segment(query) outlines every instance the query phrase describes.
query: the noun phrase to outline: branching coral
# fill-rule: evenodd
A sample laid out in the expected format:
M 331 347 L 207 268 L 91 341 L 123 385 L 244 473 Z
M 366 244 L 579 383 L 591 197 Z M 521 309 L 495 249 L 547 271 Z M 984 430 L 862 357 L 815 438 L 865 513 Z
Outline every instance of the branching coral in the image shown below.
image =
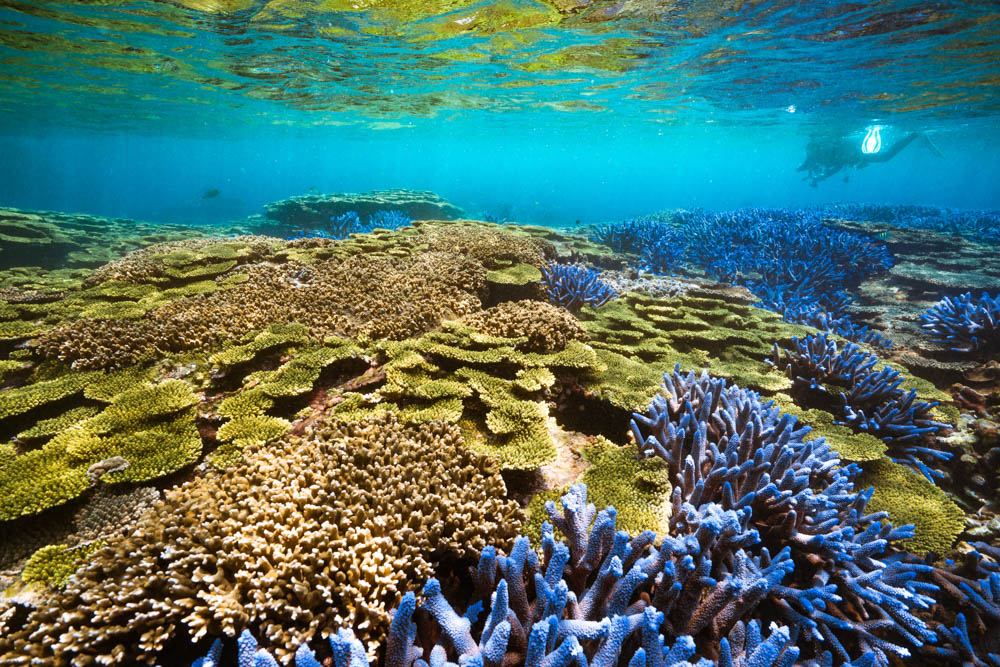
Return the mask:
M 922 658 L 932 663 L 972 665 L 976 667 L 1000 667 L 1000 548 L 976 541 L 960 561 L 947 560 L 942 564 L 934 566 L 926 580 L 940 588 L 940 604 L 936 607 L 933 621 L 940 640 L 933 646 L 925 647 Z M 931 564 L 933 557 L 928 555 L 927 562 Z
M 431 250 L 457 253 L 476 260 L 483 264 L 487 269 L 501 269 L 520 264 L 526 264 L 536 267 L 541 267 L 547 258 L 554 256 L 555 250 L 551 243 L 543 239 L 517 234 L 512 231 L 497 226 L 460 223 L 448 223 L 421 227 L 421 231 Z
M 985 292 L 976 300 L 969 292 L 957 297 L 945 297 L 937 304 L 921 316 L 922 328 L 933 336 L 936 341 L 950 346 L 952 351 L 978 354 L 987 357 L 1000 352 L 1000 293 L 994 298 Z
M 586 335 L 580 323 L 570 314 L 563 309 L 539 301 L 525 300 L 523 301 L 505 302 L 479 313 L 466 317 L 463 321 L 470 326 L 490 335 L 513 339 L 526 338 L 525 343 L 518 345 L 527 351 L 550 352 L 564 348 L 572 340 L 586 340 Z
M 855 492 L 852 481 L 860 469 L 854 464 L 839 468 L 836 455 L 823 440 L 806 441 L 808 429 L 797 427 L 795 418 L 760 400 L 758 394 L 707 376 L 683 375 L 677 370 L 664 378 L 664 395 L 654 400 L 647 414 L 635 414 L 631 430 L 643 453 L 661 457 L 669 464 L 674 488 L 675 513 L 684 502 L 700 509 L 716 502 L 722 511 L 738 513 L 744 532 L 752 530 L 754 537 L 743 548 L 763 566 L 787 560 L 789 566 L 781 586 L 762 590 L 755 617 L 790 623 L 799 646 L 817 656 L 828 650 L 841 661 L 872 651 L 880 665 L 887 665 L 891 655 L 905 657 L 935 636 L 915 614 L 934 602 L 913 578 L 927 567 L 886 558 L 887 545 L 913 536 L 913 526 L 898 528 L 883 523 L 886 513 L 864 514 L 872 491 Z
M 138 320 L 119 321 L 84 320 L 59 326 L 38 337 L 36 344 L 39 354 L 84 368 L 120 367 L 148 355 L 191 350 L 213 350 L 250 332 L 274 325 L 301 323 L 315 339 L 333 335 L 404 339 L 435 327 L 444 319 L 459 317 L 480 310 L 478 292 L 485 283 L 485 270 L 479 263 L 450 253 L 430 252 L 403 259 L 357 256 L 343 260 L 331 259 L 306 266 L 292 262 L 281 265 L 259 264 L 246 268 L 247 282 L 208 294 L 181 298 L 154 309 Z
M 542 268 L 542 286 L 549 301 L 570 310 L 578 310 L 586 305 L 600 306 L 617 297 L 617 293 L 601 279 L 598 271 L 579 265 L 551 263 Z
M 811 212 L 763 209 L 743 209 L 725 213 L 679 212 L 664 220 L 637 220 L 599 228 L 594 237 L 621 251 L 640 255 L 639 269 L 671 274 L 680 266 L 689 266 L 716 280 L 748 287 L 761 301 L 763 306 L 783 315 L 787 321 L 823 327 L 856 340 L 884 346 L 892 344 L 880 336 L 851 322 L 847 312 L 847 292 L 865 279 L 892 267 L 892 259 L 886 247 L 860 234 L 836 230 L 822 224 L 816 214 Z
M 760 620 L 743 621 L 769 592 L 784 593 L 779 583 L 793 568 L 786 549 L 767 564 L 745 551 L 759 540 L 756 531 L 746 529 L 747 510 L 723 510 L 712 502 L 697 509 L 686 502 L 673 516 L 671 533 L 655 548 L 656 535 L 648 531 L 633 537 L 616 529 L 616 512 L 611 506 L 598 513 L 581 483 L 562 498 L 562 513 L 550 502 L 546 509 L 552 522 L 544 524 L 540 560 L 524 537 L 517 538 L 509 557 L 491 546 L 484 550 L 477 567 L 471 572 L 475 594 L 461 617 L 445 596 L 441 583 L 431 578 L 423 588 L 422 614 L 416 614 L 416 596 L 408 592 L 395 613 L 386 648 L 386 667 L 446 664 L 587 666 L 611 667 L 615 665 L 701 667 L 740 665 L 781 666 L 792 665 L 801 654 L 788 627 L 770 625 L 770 637 L 764 638 Z M 555 540 L 556 528 L 568 541 Z M 688 662 L 697 653 L 709 657 Z M 480 620 L 481 612 L 489 607 L 485 620 Z M 830 665 L 829 654 L 819 661 Z M 806 596 L 821 598 L 821 591 Z
M 934 420 L 933 409 L 939 404 L 918 400 L 916 389 L 905 391 L 901 386 L 905 380 L 899 372 L 886 365 L 878 370 L 879 358 L 849 342 L 842 349 L 824 333 L 794 340 L 789 348 L 781 349 L 776 343 L 770 363 L 794 381 L 798 390 L 807 394 L 813 394 L 823 399 L 821 407 L 833 411 L 838 421 L 858 431 L 868 433 L 884 441 L 893 460 L 908 465 L 933 480 L 942 476 L 930 466 L 951 458 L 951 454 L 927 446 L 926 437 L 949 425 Z
M 0 661 L 10 665 L 53 665 L 68 662 L 153 663 L 171 642 L 222 634 L 232 637 L 248 626 L 258 629 L 261 642 L 285 662 L 302 642 L 334 627 L 355 628 L 371 649 L 381 641 L 389 625 L 389 612 L 403 588 L 432 574 L 432 564 L 444 557 L 472 557 L 492 539 L 505 543 L 517 532 L 522 515 L 515 503 L 503 500 L 505 485 L 493 466 L 464 447 L 458 428 L 437 423 L 405 428 L 391 417 L 354 425 L 323 426 L 305 438 L 290 438 L 248 455 L 244 463 L 168 491 L 166 502 L 142 518 L 133 531 L 92 556 L 61 591 L 32 611 L 22 628 L 0 639 Z
M 960 210 L 921 205 L 897 205 L 862 203 L 841 203 L 826 206 L 822 209 L 826 214 L 850 220 L 865 220 L 875 222 L 886 222 L 898 227 L 917 229 L 928 229 L 951 234 L 958 234 L 981 243 L 1000 243 L 1000 211 L 982 210 Z

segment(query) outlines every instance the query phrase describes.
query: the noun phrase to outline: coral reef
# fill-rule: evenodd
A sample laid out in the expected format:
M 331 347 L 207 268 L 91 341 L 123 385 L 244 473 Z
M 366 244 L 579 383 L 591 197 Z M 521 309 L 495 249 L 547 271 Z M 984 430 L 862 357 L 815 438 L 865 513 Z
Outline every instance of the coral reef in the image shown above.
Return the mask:
M 386 648 L 386 667 L 406 667 L 416 657 L 439 663 L 529 665 L 692 665 L 687 661 L 698 652 L 721 664 L 792 665 L 800 655 L 789 628 L 773 624 L 769 638 L 763 639 L 760 620 L 743 621 L 769 592 L 780 590 L 780 580 L 793 568 L 785 552 L 767 566 L 744 551 L 758 540 L 755 533 L 745 531 L 738 511 L 722 511 L 718 505 L 686 506 L 672 520 L 673 533 L 655 547 L 656 536 L 648 531 L 630 539 L 626 532 L 616 530 L 616 512 L 610 507 L 598 513 L 587 501 L 586 485 L 577 485 L 562 498 L 562 513 L 550 502 L 546 509 L 552 522 L 544 525 L 541 559 L 530 549 L 527 538 L 519 537 L 508 557 L 491 546 L 484 550 L 477 567 L 472 572 L 474 596 L 461 617 L 445 596 L 440 581 L 431 578 L 423 588 L 422 615 L 415 615 L 417 597 L 408 592 L 395 613 Z M 484 626 L 476 620 L 489 605 Z M 715 664 L 704 658 L 693 664 L 704 667 Z M 555 529 L 567 538 L 567 542 L 555 541 Z M 441 635 L 436 644 L 426 638 Z
M 933 336 L 936 342 L 948 345 L 952 351 L 978 354 L 987 359 L 1000 351 L 1000 294 L 994 298 L 984 291 L 977 300 L 968 292 L 958 297 L 952 298 L 947 296 L 921 316 L 922 328 Z
M 526 264 L 538 268 L 544 264 L 545 260 L 555 254 L 555 248 L 550 242 L 534 236 L 514 233 L 512 229 L 489 225 L 453 223 L 422 227 L 421 229 L 430 249 L 445 252 L 451 252 L 475 259 L 491 270 L 508 268 Z
M 430 252 L 399 260 L 362 256 L 325 260 L 305 267 L 293 263 L 281 265 L 259 264 L 244 270 L 250 276 L 246 282 L 202 295 L 182 297 L 155 308 L 138 321 L 80 320 L 53 328 L 38 337 L 35 345 L 40 355 L 82 368 L 122 367 L 152 355 L 191 350 L 209 350 L 270 325 L 298 323 L 307 326 L 311 336 L 321 340 L 328 336 L 358 336 L 404 338 L 431 329 L 444 319 L 474 312 L 481 308 L 477 292 L 484 284 L 485 270 L 477 262 L 448 253 Z
M 1000 244 L 1000 211 L 953 209 L 922 205 L 896 205 L 861 203 L 840 203 L 824 206 L 821 210 L 825 215 L 855 221 L 864 221 L 886 223 L 898 228 L 918 230 L 928 230 L 943 234 L 962 236 L 978 242 Z
M 308 230 L 323 230 L 328 228 L 331 221 L 352 211 L 369 228 L 383 225 L 385 212 L 397 211 L 411 219 L 420 220 L 452 220 L 462 216 L 462 210 L 431 192 L 404 190 L 380 190 L 362 193 L 320 194 L 298 196 L 265 205 L 266 220 L 252 221 L 250 225 L 261 233 L 282 237 L 301 235 Z
M 813 212 L 763 209 L 742 209 L 725 213 L 679 212 L 654 219 L 640 219 L 597 228 L 592 237 L 620 251 L 637 255 L 636 265 L 642 270 L 671 275 L 679 269 L 726 283 L 746 286 L 759 298 L 762 306 L 779 313 L 789 322 L 807 324 L 851 339 L 881 346 L 892 346 L 881 335 L 853 323 L 848 313 L 851 302 L 850 292 L 862 281 L 889 269 L 893 263 L 887 248 L 864 235 L 833 229 L 821 223 Z
M 656 298 L 671 298 L 685 294 L 692 285 L 680 279 L 644 274 L 640 275 L 636 272 L 606 270 L 600 272 L 599 278 L 610 286 L 616 293 L 623 295 L 629 292 L 634 292 Z
M 674 486 L 674 513 L 705 514 L 706 506 L 718 507 L 720 512 L 732 512 L 749 558 L 774 567 L 785 562 L 784 570 L 769 587 L 758 588 L 756 604 L 768 603 L 755 611 L 756 619 L 782 621 L 795 627 L 798 647 L 817 656 L 828 650 L 842 662 L 873 651 L 879 664 L 888 664 L 890 655 L 905 657 L 936 637 L 915 614 L 928 608 L 934 601 L 913 578 L 927 567 L 899 562 L 887 551 L 888 544 L 914 536 L 913 525 L 896 528 L 885 522 L 886 513 L 865 513 L 872 491 L 855 491 L 853 480 L 860 470 L 854 463 L 840 468 L 835 454 L 823 440 L 805 440 L 809 429 L 797 427 L 795 418 L 760 400 L 757 393 L 726 384 L 724 380 L 675 372 L 664 377 L 665 395 L 654 399 L 647 414 L 634 415 L 632 433 L 642 453 L 667 461 Z M 716 622 L 736 620 L 731 615 L 715 612 Z
M 598 271 L 575 264 L 550 263 L 543 267 L 541 284 L 546 296 L 550 302 L 573 311 L 579 311 L 584 305 L 600 306 L 617 297 L 617 293 L 608 284 L 601 280 Z
M 385 375 L 385 384 L 368 396 L 353 391 L 337 398 L 332 414 L 354 419 L 367 415 L 389 412 L 398 413 L 401 420 L 416 423 L 435 420 L 457 423 L 463 428 L 467 443 L 474 450 L 494 457 L 504 469 L 532 470 L 555 459 L 556 449 L 546 425 L 547 409 L 542 400 L 560 378 L 574 378 L 597 371 L 600 367 L 594 351 L 577 340 L 567 340 L 564 347 L 545 353 L 520 350 L 529 337 L 507 338 L 488 334 L 453 323 L 445 323 L 441 331 L 429 333 L 415 340 L 383 343 L 377 347 L 386 360 L 382 368 Z
M 94 554 L 63 589 L 38 604 L 19 629 L 0 639 L 0 655 L 5 664 L 54 664 L 70 660 L 112 663 L 152 663 L 172 641 L 198 640 L 207 635 L 235 636 L 248 627 L 258 628 L 262 642 L 282 661 L 322 630 L 340 626 L 359 629 L 359 638 L 372 650 L 389 630 L 389 609 L 409 583 L 427 578 L 439 558 L 473 556 L 491 540 L 507 543 L 521 525 L 520 509 L 504 498 L 504 483 L 486 460 L 467 451 L 456 427 L 439 424 L 406 427 L 388 417 L 358 424 L 322 426 L 303 438 L 290 438 L 248 455 L 242 464 L 177 487 L 127 535 Z
M 956 664 L 992 667 L 1000 664 L 1000 548 L 981 542 L 974 542 L 958 562 L 949 559 L 933 567 L 926 577 L 930 583 L 939 587 L 939 604 L 935 607 L 932 622 L 940 638 L 936 645 L 925 647 L 920 658 L 930 664 Z
M 157 384 L 139 384 L 111 398 L 110 403 L 98 413 L 62 430 L 40 447 L 19 452 L 0 469 L 0 520 L 9 520 L 57 506 L 78 496 L 99 481 L 148 481 L 176 471 L 196 461 L 202 453 L 202 440 L 195 424 L 195 409 L 198 399 L 187 382 L 176 379 Z
M 41 285 L 47 277 L 68 277 L 71 273 L 70 269 L 98 267 L 131 251 L 165 241 L 229 234 L 237 230 L 229 226 L 202 227 L 141 222 L 122 218 L 110 218 L 81 214 L 69 214 L 47 211 L 31 211 L 0 207 L 0 284 Z M 30 267 L 34 270 L 24 274 L 10 270 L 16 267 Z
M 769 354 L 774 340 L 791 340 L 793 336 L 809 333 L 806 328 L 783 323 L 780 317 L 772 312 L 720 298 L 708 298 L 690 293 L 674 299 L 656 299 L 635 294 L 629 294 L 598 309 L 581 311 L 580 318 L 598 357 L 609 369 L 587 381 L 585 387 L 600 399 L 630 411 L 644 408 L 659 389 L 662 372 L 669 372 L 677 362 L 685 367 L 706 368 L 714 375 L 729 379 L 742 385 L 771 392 L 791 388 L 791 381 L 771 373 L 764 361 Z
M 782 371 L 795 385 L 795 390 L 830 410 L 836 415 L 835 424 L 843 424 L 857 431 L 871 434 L 887 443 L 889 456 L 926 476 L 929 480 L 940 479 L 943 475 L 932 467 L 951 458 L 951 453 L 928 447 L 929 436 L 950 425 L 935 420 L 933 412 L 938 403 L 917 400 L 917 390 L 906 391 L 900 386 L 905 382 L 900 372 L 886 365 L 879 368 L 879 358 L 851 343 L 846 343 L 842 349 L 826 334 L 793 339 L 790 347 L 782 349 L 775 343 L 773 357 L 768 362 Z
M 73 547 L 69 547 L 65 545 L 50 545 L 40 549 L 32 555 L 25 566 L 21 576 L 22 580 L 27 583 L 40 583 L 53 588 L 61 588 L 65 587 L 71 575 L 95 552 L 104 546 L 103 542 L 97 541 Z

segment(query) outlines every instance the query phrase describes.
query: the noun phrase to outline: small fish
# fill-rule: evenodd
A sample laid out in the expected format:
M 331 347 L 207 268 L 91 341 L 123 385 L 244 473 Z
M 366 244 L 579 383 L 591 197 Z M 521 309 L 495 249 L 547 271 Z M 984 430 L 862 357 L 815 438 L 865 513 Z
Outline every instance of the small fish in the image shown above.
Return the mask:
M 882 231 L 874 234 L 874 238 L 878 240 L 886 240 L 891 238 L 891 233 L 887 231 Z
M 201 198 L 204 199 L 209 199 L 217 197 L 220 193 L 219 189 L 214 188 L 210 188 L 204 192 Z

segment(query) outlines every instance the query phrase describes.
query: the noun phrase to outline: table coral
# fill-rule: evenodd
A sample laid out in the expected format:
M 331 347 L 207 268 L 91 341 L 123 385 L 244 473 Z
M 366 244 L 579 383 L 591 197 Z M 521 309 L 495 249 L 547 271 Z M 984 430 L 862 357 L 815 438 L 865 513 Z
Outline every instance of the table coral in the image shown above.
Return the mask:
M 532 470 L 553 460 L 557 453 L 546 425 L 547 409 L 542 401 L 545 391 L 554 385 L 559 377 L 577 377 L 592 373 L 600 368 L 593 350 L 577 340 L 569 340 L 559 349 L 544 353 L 525 351 L 519 348 L 528 342 L 527 335 L 513 338 L 491 335 L 450 321 L 438 332 L 432 332 L 414 340 L 379 344 L 380 357 L 384 357 L 385 384 L 371 395 L 349 394 L 333 410 L 344 419 L 390 411 L 398 414 L 401 420 L 411 422 L 442 420 L 463 425 L 470 448 L 497 459 L 504 469 Z
M 202 450 L 202 441 L 195 424 L 194 406 L 198 401 L 190 386 L 182 380 L 170 380 L 158 385 L 138 384 L 114 396 L 101 411 L 62 430 L 40 447 L 20 453 L 0 469 L 0 520 L 9 520 L 60 505 L 82 494 L 93 483 L 91 469 L 94 465 L 122 459 L 126 464 L 117 463 L 101 469 L 98 476 L 105 481 L 145 481 L 166 475 L 196 461 Z
M 272 325 L 303 324 L 315 339 L 333 335 L 378 338 L 404 338 L 434 328 L 444 319 L 466 315 L 481 309 L 478 293 L 485 283 L 485 269 L 476 262 L 451 253 L 426 252 L 404 259 L 359 256 L 321 261 L 308 266 L 292 263 L 277 265 L 261 263 L 245 269 L 248 281 L 213 293 L 179 298 L 154 309 L 140 319 L 120 321 L 82 320 L 55 327 L 39 336 L 35 345 L 41 356 L 69 363 L 80 369 L 127 366 L 146 356 L 190 350 L 212 350 L 244 336 L 247 331 L 260 330 Z
M 685 367 L 708 368 L 713 374 L 760 390 L 777 391 L 789 388 L 792 382 L 771 372 L 765 362 L 775 339 L 789 340 L 796 335 L 805 335 L 810 330 L 782 322 L 780 316 L 762 309 L 717 298 L 707 298 L 689 294 L 671 299 L 658 299 L 637 294 L 628 294 L 598 309 L 581 311 L 580 317 L 590 342 L 608 368 L 609 375 L 597 375 L 585 385 L 599 397 L 627 410 L 642 410 L 659 389 L 662 372 L 670 372 L 677 362 Z
M 379 644 L 389 627 L 389 610 L 408 583 L 426 578 L 440 558 L 474 556 L 492 539 L 507 544 L 522 522 L 517 504 L 503 500 L 504 484 L 491 463 L 465 449 L 457 427 L 440 424 L 406 427 L 390 417 L 353 425 L 324 425 L 303 438 L 290 438 L 248 455 L 244 463 L 167 491 L 167 501 L 142 518 L 134 531 L 93 555 L 62 592 L 41 603 L 21 628 L 0 640 L 0 655 L 5 664 L 51 664 L 74 659 L 118 663 L 153 662 L 172 641 L 223 634 L 234 636 L 247 627 L 257 628 L 264 645 L 285 661 L 301 643 L 335 627 L 354 627 L 369 648 Z

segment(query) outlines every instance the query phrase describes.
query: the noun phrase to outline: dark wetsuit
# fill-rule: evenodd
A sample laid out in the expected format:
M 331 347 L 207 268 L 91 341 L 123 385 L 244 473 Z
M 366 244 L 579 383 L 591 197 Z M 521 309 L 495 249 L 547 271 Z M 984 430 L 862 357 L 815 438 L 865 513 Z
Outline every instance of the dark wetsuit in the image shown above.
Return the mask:
M 806 146 L 806 158 L 796 171 L 807 171 L 806 180 L 810 181 L 811 186 L 816 187 L 818 183 L 834 175 L 844 168 L 854 167 L 860 169 L 872 163 L 885 162 L 891 159 L 916 139 L 924 135 L 918 133 L 911 133 L 887 149 L 876 153 L 864 154 L 856 142 L 846 137 L 831 139 L 824 137 L 813 137 Z

